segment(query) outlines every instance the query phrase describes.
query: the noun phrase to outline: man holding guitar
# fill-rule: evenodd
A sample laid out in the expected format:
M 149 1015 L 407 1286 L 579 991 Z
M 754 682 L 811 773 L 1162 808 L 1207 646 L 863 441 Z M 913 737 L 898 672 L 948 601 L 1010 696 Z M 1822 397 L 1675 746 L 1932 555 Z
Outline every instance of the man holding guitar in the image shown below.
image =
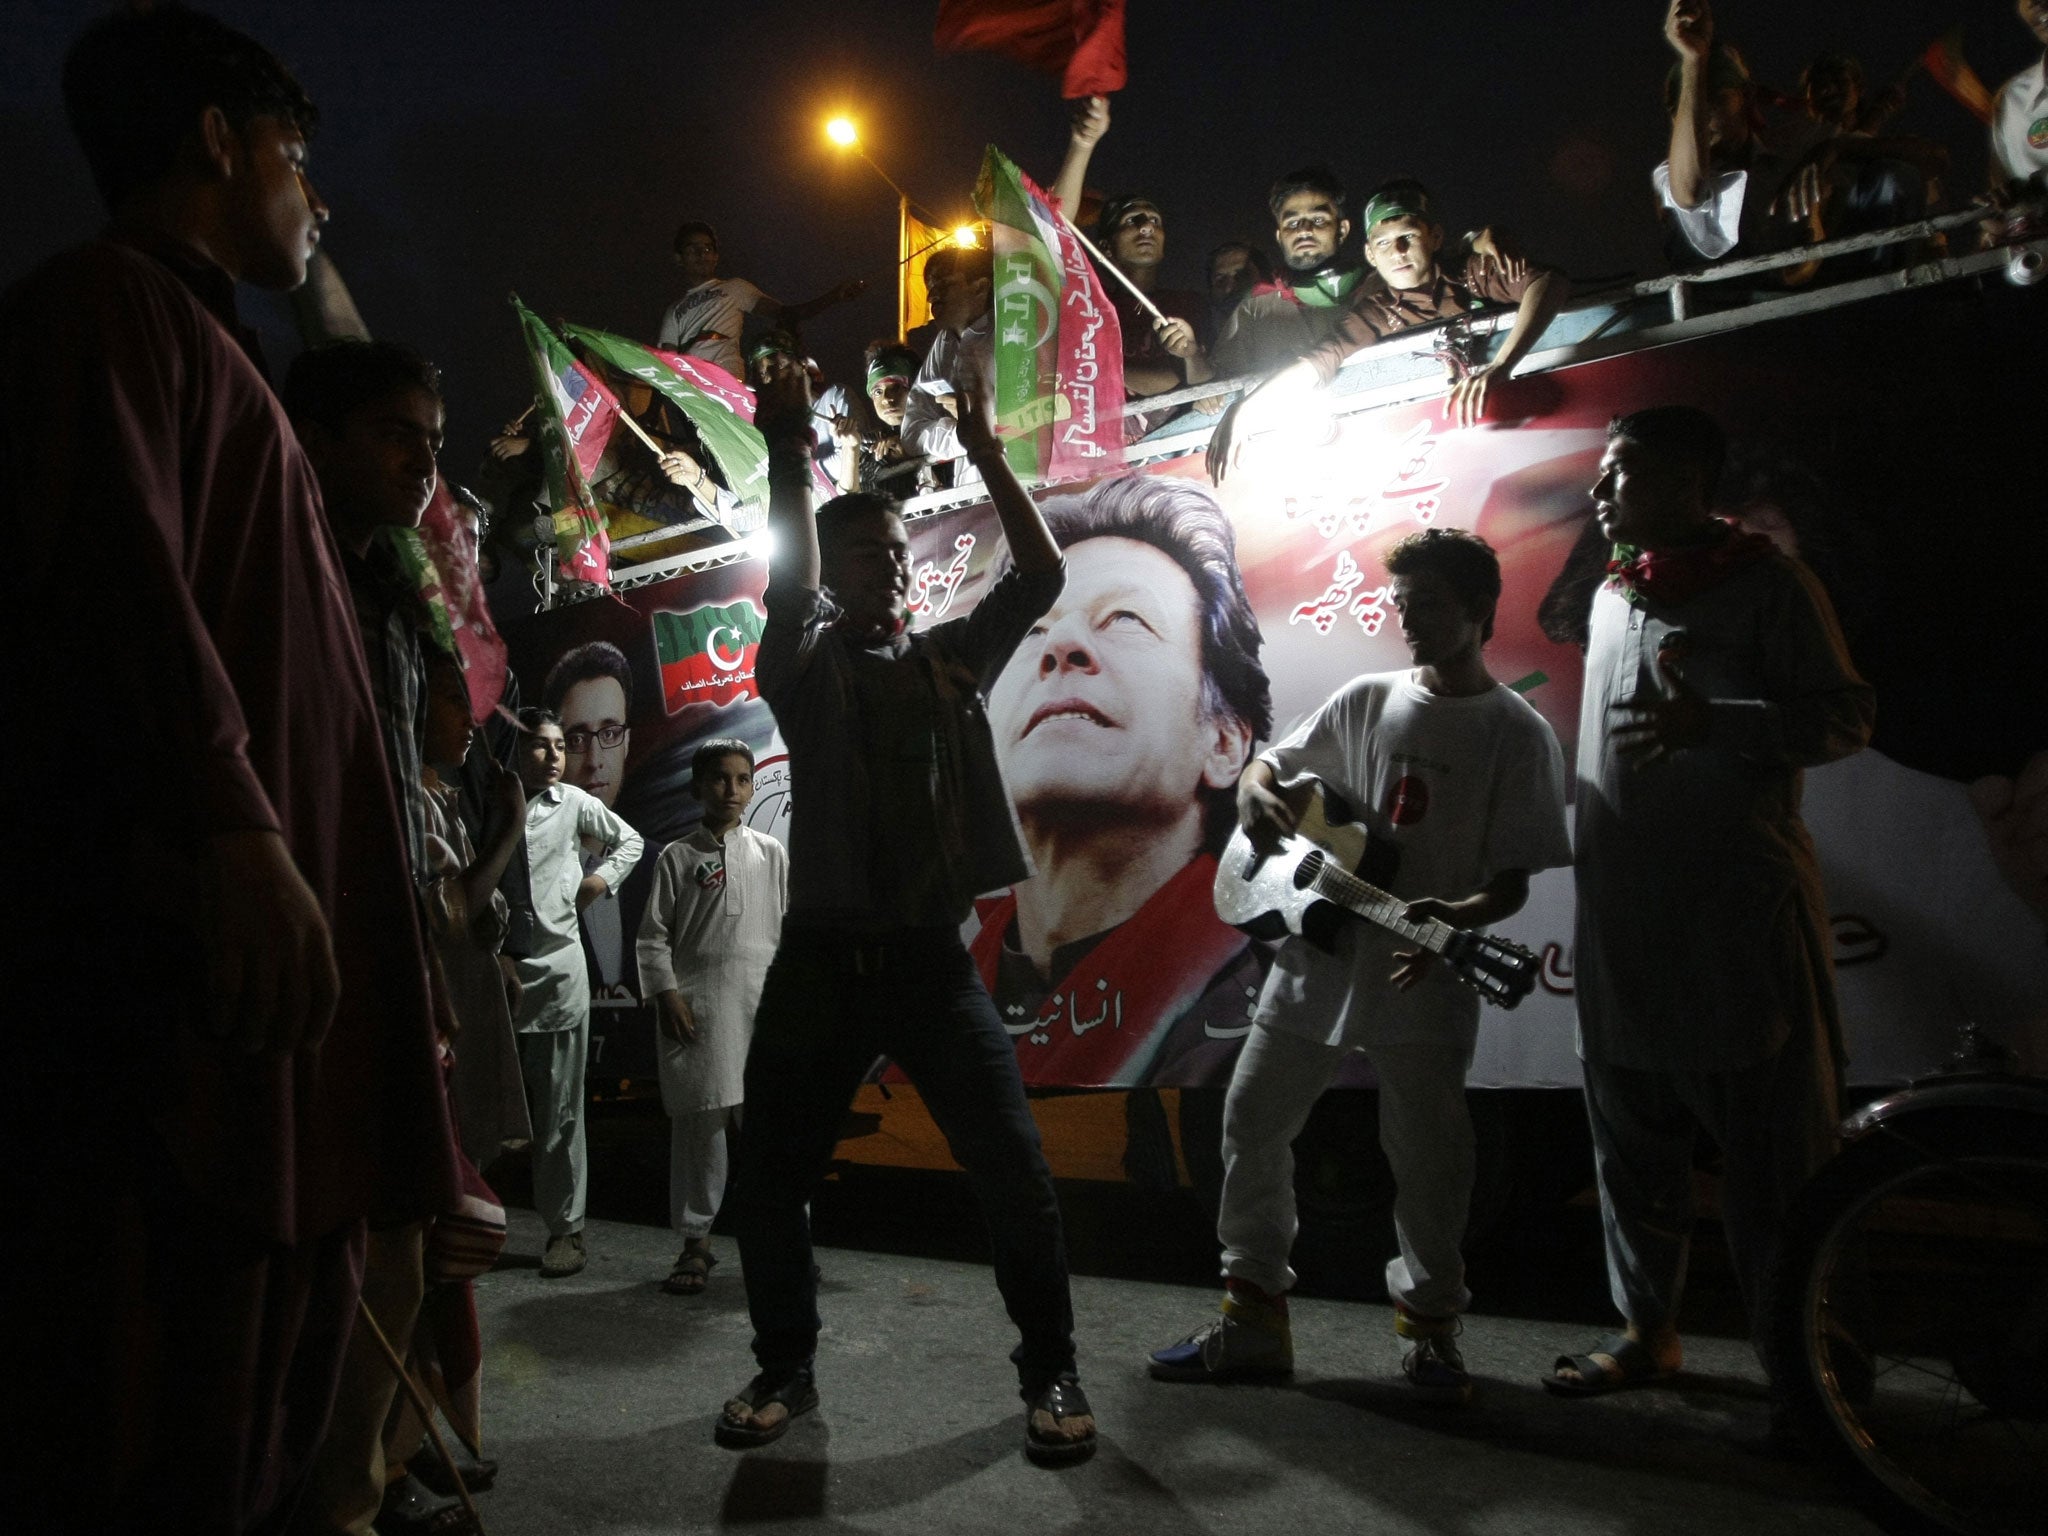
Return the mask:
M 1560 749 L 1546 721 L 1518 695 L 1493 679 L 1482 656 L 1502 584 L 1497 559 L 1485 541 L 1452 529 L 1432 529 L 1400 541 L 1385 558 L 1413 670 L 1357 677 L 1246 769 L 1238 788 L 1240 818 L 1252 851 L 1278 860 L 1296 843 L 1310 798 L 1341 799 L 1373 841 L 1362 873 L 1406 904 L 1371 921 L 1399 923 L 1420 948 L 1325 905 L 1311 910 L 1280 948 L 1230 1085 L 1224 1128 L 1225 1177 L 1219 1226 L 1226 1290 L 1219 1318 L 1150 1358 L 1159 1380 L 1215 1381 L 1287 1374 L 1293 1363 L 1285 1294 L 1296 1279 L 1287 1259 L 1297 1229 L 1291 1144 L 1348 1051 L 1363 1050 L 1379 1078 L 1380 1137 L 1396 1181 L 1395 1218 L 1401 1251 L 1386 1270 L 1399 1335 L 1411 1341 L 1402 1370 L 1427 1401 L 1464 1402 L 1472 1390 L 1455 1339 L 1468 1296 L 1460 1247 L 1474 1173 L 1474 1138 L 1464 1094 L 1477 1036 L 1478 998 L 1427 951 L 1445 947 L 1435 922 L 1469 930 L 1508 917 L 1525 903 L 1530 872 L 1569 864 Z M 1218 881 L 1218 909 L 1239 922 L 1224 888 L 1258 862 L 1234 843 Z M 1371 903 L 1336 899 L 1362 917 Z

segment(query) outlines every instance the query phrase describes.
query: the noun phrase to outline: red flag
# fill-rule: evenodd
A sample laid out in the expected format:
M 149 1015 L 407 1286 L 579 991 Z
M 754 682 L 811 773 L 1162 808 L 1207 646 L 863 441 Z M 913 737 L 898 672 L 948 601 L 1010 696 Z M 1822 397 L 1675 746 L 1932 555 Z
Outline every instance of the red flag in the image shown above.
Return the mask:
M 934 43 L 942 51 L 990 51 L 1000 53 L 1042 73 L 1061 77 L 1063 96 L 1069 99 L 1108 94 L 1126 85 L 1124 0 L 940 0 Z
M 1989 126 L 1993 113 L 1993 95 L 1962 56 L 1961 28 L 1947 32 L 1928 46 L 1920 61 L 1936 83 L 1982 123 Z
M 505 643 L 495 628 L 478 570 L 478 551 L 466 518 L 458 517 L 455 501 L 445 482 L 439 484 L 419 526 L 420 539 L 439 579 L 438 591 L 427 596 L 444 610 L 453 645 L 463 666 L 473 719 L 482 723 L 497 708 L 503 693 L 508 664 Z

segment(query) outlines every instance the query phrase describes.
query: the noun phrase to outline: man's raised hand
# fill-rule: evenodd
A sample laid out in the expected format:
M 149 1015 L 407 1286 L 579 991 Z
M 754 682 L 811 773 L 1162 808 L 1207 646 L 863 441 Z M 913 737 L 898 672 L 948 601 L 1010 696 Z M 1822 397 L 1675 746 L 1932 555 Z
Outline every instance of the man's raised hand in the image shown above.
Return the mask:
M 962 383 L 957 390 L 957 431 L 962 447 L 970 458 L 989 452 L 1000 452 L 1001 445 L 994 428 L 991 402 L 978 386 L 970 383 Z
M 763 374 L 756 388 L 756 423 L 767 437 L 770 426 L 782 432 L 801 431 L 808 435 L 813 401 L 809 376 L 800 362 L 782 354 L 768 354 L 761 359 Z
M 1076 144 L 1092 149 L 1106 133 L 1110 124 L 1109 102 L 1106 97 L 1092 96 L 1076 103 L 1072 111 L 1071 120 L 1072 137 Z
M 1714 27 L 1708 0 L 1671 0 L 1664 27 L 1664 37 L 1680 58 L 1703 62 L 1708 56 L 1713 45 Z

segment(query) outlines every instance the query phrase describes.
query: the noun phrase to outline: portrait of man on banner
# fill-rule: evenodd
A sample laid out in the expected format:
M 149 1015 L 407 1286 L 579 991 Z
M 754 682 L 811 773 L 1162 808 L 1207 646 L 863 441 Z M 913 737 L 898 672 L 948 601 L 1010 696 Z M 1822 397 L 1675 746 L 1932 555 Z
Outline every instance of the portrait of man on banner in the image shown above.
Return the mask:
M 1068 562 L 1066 589 L 997 677 L 988 700 L 998 755 L 1037 875 L 984 905 L 972 953 L 1018 1048 L 1026 1082 L 1183 1085 L 1222 1080 L 1245 1029 L 1269 959 L 1264 949 L 1215 917 L 1211 895 L 1216 856 L 1234 823 L 1236 779 L 1272 726 L 1271 688 L 1260 660 L 1261 629 L 1239 577 L 1231 526 L 1208 489 L 1192 481 L 1126 476 L 1046 501 L 1043 513 Z
M 600 800 L 645 836 L 649 853 L 618 888 L 582 912 L 582 934 L 591 989 L 594 1039 L 609 1034 L 602 1062 L 593 1051 L 592 1070 L 606 1077 L 652 1078 L 652 1018 L 644 1014 L 633 942 L 652 887 L 658 850 L 695 829 L 703 810 L 690 788 L 690 763 L 698 744 L 714 737 L 739 737 L 766 758 L 777 748 L 774 720 L 752 685 L 752 657 L 760 635 L 758 586 L 765 573 L 755 565 L 709 575 L 696 589 L 705 597 L 685 603 L 660 587 L 632 593 L 617 603 L 581 604 L 516 627 L 511 637 L 517 669 L 528 693 L 560 715 L 565 741 L 564 780 Z

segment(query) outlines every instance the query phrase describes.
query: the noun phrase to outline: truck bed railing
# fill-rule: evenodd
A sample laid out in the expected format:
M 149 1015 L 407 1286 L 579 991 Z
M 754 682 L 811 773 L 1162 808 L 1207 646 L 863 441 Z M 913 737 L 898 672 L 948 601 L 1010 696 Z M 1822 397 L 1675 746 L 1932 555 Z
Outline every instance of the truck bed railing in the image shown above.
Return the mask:
M 1820 260 L 1927 242 L 1937 235 L 1978 226 L 1988 211 L 1976 207 L 1911 223 L 1635 283 L 1611 296 L 1588 295 L 1561 311 L 1517 370 L 1517 378 L 1861 302 L 1889 294 L 1997 271 L 2009 258 L 2004 246 L 1904 263 L 1890 270 L 1813 287 L 1755 293 L 1744 303 L 1703 307 L 1700 290 L 1755 278 Z M 1435 351 L 1445 326 L 1462 326 L 1488 348 L 1496 348 L 1513 322 L 1512 310 L 1467 315 L 1406 331 L 1351 356 L 1327 389 L 1333 415 L 1416 401 L 1443 392 L 1445 374 Z M 1185 413 L 1127 447 L 1125 465 L 1136 467 L 1205 449 L 1225 403 L 1260 382 L 1256 375 L 1210 382 L 1132 401 L 1120 413 L 1126 417 L 1189 406 Z M 719 567 L 763 553 L 765 536 L 757 535 L 613 567 L 612 589 L 629 590 L 687 571 Z M 976 485 L 909 496 L 901 507 L 906 521 L 930 516 L 985 499 L 981 486 Z M 612 557 L 630 556 L 718 526 L 701 517 L 613 542 Z M 544 610 L 598 595 L 593 587 L 555 581 L 548 548 L 538 553 L 535 586 Z M 892 468 L 887 478 L 908 478 L 929 461 L 919 457 Z

